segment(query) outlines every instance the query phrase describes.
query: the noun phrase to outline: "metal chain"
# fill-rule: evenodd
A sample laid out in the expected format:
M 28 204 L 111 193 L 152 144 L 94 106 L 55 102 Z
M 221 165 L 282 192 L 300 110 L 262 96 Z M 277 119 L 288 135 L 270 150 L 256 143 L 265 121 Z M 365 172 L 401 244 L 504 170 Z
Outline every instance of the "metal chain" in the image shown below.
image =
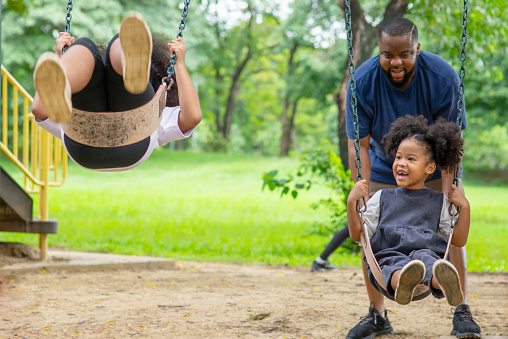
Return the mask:
M 68 0 L 67 8 L 67 12 L 65 24 L 65 32 L 68 33 L 70 32 L 70 25 L 72 18 L 71 11 L 73 7 L 72 0 Z M 66 50 L 67 50 L 68 46 L 64 46 L 63 50 L 64 54 Z
M 179 32 L 177 35 L 177 39 L 183 37 L 183 33 L 182 33 L 185 28 L 186 24 L 186 18 L 188 14 L 188 8 L 190 1 L 191 0 L 184 0 L 184 8 L 183 8 L 181 17 L 182 17 L 179 27 Z M 174 73 L 174 66 L 176 62 L 176 53 L 174 53 L 171 57 L 170 62 L 171 60 L 170 66 L 169 66 L 167 71 L 168 75 L 168 77 L 163 78 L 163 82 L 165 82 L 169 80 Z M 170 86 L 169 84 L 168 89 Z
M 357 181 L 363 179 L 360 172 L 361 164 L 360 152 L 359 131 L 357 109 L 356 87 L 355 78 L 354 80 L 355 67 L 353 62 L 354 52 L 352 41 L 351 15 L 350 0 L 345 0 L 345 15 L 346 17 L 345 21 L 347 33 L 348 46 L 349 66 L 349 73 L 351 77 L 350 81 L 351 97 L 351 105 L 353 116 L 354 138 L 355 136 L 354 144 L 356 152 L 356 158 L 355 163 L 358 173 L 356 177 Z
M 463 10 L 462 25 L 462 34 L 461 39 L 462 49 L 460 53 L 461 67 L 460 66 L 459 77 L 460 81 L 458 89 L 459 96 L 458 103 L 458 110 L 457 123 L 459 127 L 459 133 L 461 133 L 462 128 L 463 110 L 463 106 L 464 86 L 463 81 L 465 74 L 465 70 L 464 63 L 466 59 L 466 53 L 465 49 L 467 41 L 467 32 L 466 34 L 467 24 L 468 0 L 464 0 Z M 454 173 L 454 179 L 453 181 L 454 185 L 458 186 L 459 166 L 457 163 Z
M 355 67 L 353 62 L 354 52 L 352 40 L 353 38 L 352 34 L 351 15 L 350 0 L 345 0 L 345 21 L 347 33 L 349 65 L 351 99 L 351 105 L 353 117 L 354 137 L 354 145 L 356 153 L 355 164 L 357 171 L 356 181 L 363 180 L 360 171 L 362 165 L 361 162 L 360 152 L 359 131 L 357 108 L 356 87 L 355 78 L 354 80 Z M 364 213 L 366 210 L 366 202 L 365 197 L 362 197 L 363 201 L 363 207 L 361 207 L 358 200 L 356 206 L 358 212 L 360 212 L 362 220 L 364 220 Z

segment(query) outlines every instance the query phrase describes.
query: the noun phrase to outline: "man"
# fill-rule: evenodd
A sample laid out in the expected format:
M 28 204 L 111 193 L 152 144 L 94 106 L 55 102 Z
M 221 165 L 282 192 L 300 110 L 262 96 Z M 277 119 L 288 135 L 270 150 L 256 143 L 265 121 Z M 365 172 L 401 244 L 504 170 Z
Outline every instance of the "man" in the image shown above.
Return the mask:
M 393 158 L 387 156 L 381 143 L 383 137 L 397 118 L 408 114 L 425 116 L 430 124 L 439 118 L 455 122 L 458 114 L 457 106 L 459 98 L 458 89 L 459 79 L 455 70 L 441 57 L 420 50 L 417 27 L 407 19 L 396 17 L 388 20 L 380 25 L 378 35 L 379 55 L 370 59 L 360 66 L 355 74 L 361 164 L 361 175 L 369 184 L 369 197 L 378 190 L 397 186 L 392 171 Z M 370 303 L 369 315 L 348 332 L 348 339 L 372 338 L 376 336 L 394 332 L 386 315 L 383 295 L 376 290 L 369 281 L 365 262 L 361 262 Z M 481 338 L 479 326 L 475 323 L 465 299 L 463 304 L 458 306 L 454 313 L 452 334 L 460 338 Z M 349 153 L 349 162 L 354 180 L 356 180 L 353 116 L 351 106 L 351 92 L 348 86 L 346 113 L 346 125 Z M 467 275 L 465 249 L 452 246 L 450 259 L 459 272 L 462 288 L 467 296 L 466 273 Z M 453 180 L 453 174 L 445 172 L 437 171 L 426 183 L 426 187 L 448 194 Z M 465 110 L 463 110 L 462 130 L 466 127 Z

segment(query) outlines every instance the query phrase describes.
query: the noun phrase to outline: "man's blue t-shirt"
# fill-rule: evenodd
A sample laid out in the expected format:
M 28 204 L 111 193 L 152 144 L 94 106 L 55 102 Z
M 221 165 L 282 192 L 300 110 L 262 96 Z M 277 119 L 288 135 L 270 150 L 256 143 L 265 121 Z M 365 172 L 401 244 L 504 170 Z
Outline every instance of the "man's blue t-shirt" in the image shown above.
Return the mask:
M 440 117 L 452 122 L 456 122 L 458 114 L 457 106 L 459 98 L 458 90 L 459 80 L 457 72 L 441 57 L 431 53 L 420 51 L 417 61 L 414 78 L 406 88 L 398 89 L 392 86 L 380 67 L 379 56 L 372 57 L 359 67 L 355 73 L 358 121 L 360 139 L 370 135 L 370 145 L 369 152 L 371 163 L 371 181 L 383 183 L 396 184 L 392 170 L 393 156 L 388 156 L 381 142 L 384 135 L 389 131 L 391 123 L 400 117 L 407 115 L 423 115 L 431 125 Z M 348 85 L 346 108 L 346 130 L 348 138 L 354 139 L 353 119 L 351 105 L 351 91 Z M 440 179 L 441 174 L 438 169 L 428 180 Z M 466 128 L 465 106 L 464 104 L 462 124 L 462 129 Z

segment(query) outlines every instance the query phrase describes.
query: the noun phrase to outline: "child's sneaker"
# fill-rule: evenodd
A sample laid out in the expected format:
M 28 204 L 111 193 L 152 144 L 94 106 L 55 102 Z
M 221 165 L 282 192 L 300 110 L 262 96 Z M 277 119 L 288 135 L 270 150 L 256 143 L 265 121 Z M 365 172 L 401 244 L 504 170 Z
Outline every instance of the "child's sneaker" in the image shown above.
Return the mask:
M 461 290 L 458 272 L 452 264 L 445 260 L 439 259 L 434 263 L 433 268 L 433 274 L 440 286 L 442 291 L 446 298 L 448 303 L 452 306 L 457 306 L 461 304 L 463 300 L 463 295 Z
M 124 85 L 127 91 L 133 94 L 139 94 L 144 92 L 148 85 L 151 65 L 152 45 L 152 36 L 148 26 L 142 15 L 136 12 L 129 12 L 124 17 L 121 24 L 119 35 L 120 42 L 122 47 L 122 61 Z
M 71 89 L 66 74 L 66 72 L 60 60 L 56 54 L 50 52 L 46 52 L 40 56 L 36 64 L 34 75 L 34 84 L 37 92 L 41 99 L 49 119 L 55 122 L 65 122 L 70 119 L 72 110 Z
M 395 293 L 395 301 L 400 304 L 403 305 L 409 304 L 412 299 L 415 288 L 423 281 L 426 272 L 425 267 L 422 261 L 418 260 L 413 260 L 404 266 L 400 274 L 399 279 Z

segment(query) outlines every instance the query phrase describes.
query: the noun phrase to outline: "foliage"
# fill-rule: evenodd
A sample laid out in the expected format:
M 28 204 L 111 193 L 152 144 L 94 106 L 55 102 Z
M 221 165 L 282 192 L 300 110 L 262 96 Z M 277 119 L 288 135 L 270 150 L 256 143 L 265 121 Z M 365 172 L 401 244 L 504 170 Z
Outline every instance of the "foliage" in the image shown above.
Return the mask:
M 478 74 L 487 79 L 496 80 L 501 79 L 503 75 L 498 63 L 492 63 L 488 61 L 498 59 L 498 55 L 505 55 L 508 51 L 508 28 L 505 21 L 508 16 L 508 10 L 503 0 L 483 0 L 479 1 L 468 1 L 468 16 L 466 53 L 467 51 L 466 71 L 471 74 Z M 411 4 L 408 18 L 415 20 L 419 27 L 419 31 L 426 43 L 424 49 L 440 55 L 451 62 L 458 71 L 460 65 L 459 52 L 461 48 L 461 41 L 463 10 L 463 1 L 452 2 L 435 0 L 415 0 Z
M 326 240 L 321 236 L 309 234 L 307 225 L 317 220 L 327 221 L 328 213 L 323 209 L 313 210 L 309 205 L 331 192 L 326 187 L 314 186 L 296 199 L 280 199 L 279 195 L 260 188 L 260 178 L 265 168 L 278 168 L 281 174 L 292 171 L 300 164 L 296 158 L 264 158 L 256 156 L 183 152 L 158 149 L 143 165 L 126 172 L 107 173 L 85 170 L 70 162 L 68 176 L 64 186 L 50 189 L 50 216 L 58 221 L 58 234 L 48 234 L 50 246 L 72 250 L 169 257 L 179 260 L 213 261 L 308 266 L 324 248 Z M 471 228 L 467 246 L 469 271 L 507 272 L 508 268 L 508 249 L 505 244 L 508 236 L 508 215 L 506 208 L 508 204 L 508 186 L 474 185 L 465 180 L 465 190 L 471 205 Z M 330 260 L 341 267 L 361 266 L 360 254 L 351 254 L 345 251 L 335 251 Z M 18 241 L 38 246 L 38 236 L 29 234 L 0 232 L 0 241 Z M 20 172 L 0 155 L 0 163 L 7 172 L 22 181 Z
M 315 146 L 322 139 L 337 141 L 337 106 L 332 96 L 338 89 L 346 56 L 344 14 L 335 0 L 294 0 L 289 2 L 214 0 L 191 2 L 184 38 L 187 46 L 186 64 L 199 94 L 204 120 L 198 129 L 203 131 L 198 139 L 197 149 L 278 155 L 282 136 L 285 97 L 297 111 L 291 135 L 291 151 Z M 508 43 L 507 8 L 503 0 L 481 0 L 469 3 L 468 32 L 465 86 L 468 126 L 466 133 L 465 165 L 472 169 L 493 167 L 499 171 L 506 162 L 506 154 L 503 149 L 508 114 L 505 110 L 508 85 L 503 77 L 508 71 Z M 54 48 L 55 34 L 64 29 L 67 2 L 59 0 L 2 0 L 2 63 L 30 93 L 34 92 L 32 77 L 37 56 Z M 122 16 L 129 10 L 139 10 L 148 20 L 152 30 L 165 32 L 172 38 L 179 28 L 182 0 L 153 0 L 148 7 L 144 2 L 129 0 L 75 0 L 72 12 L 71 34 L 77 37 L 86 36 L 106 43 L 119 28 Z M 459 70 L 460 35 L 462 30 L 462 3 L 436 0 L 409 0 L 407 17 L 418 24 L 422 49 L 441 55 Z M 376 26 L 382 18 L 389 1 L 362 0 L 361 4 L 367 23 Z M 230 134 L 219 136 L 230 94 L 234 94 Z M 233 84 L 237 65 L 246 55 L 250 43 L 252 56 L 240 74 L 235 88 Z M 291 48 L 297 42 L 293 65 L 288 64 Z M 490 151 L 492 141 L 502 147 L 496 152 Z M 499 141 L 492 140 L 494 132 L 499 134 Z M 249 27 L 249 18 L 254 19 Z
M 295 200 L 298 196 L 300 191 L 307 191 L 316 185 L 325 185 L 328 198 L 322 198 L 311 205 L 315 209 L 321 206 L 325 207 L 329 212 L 329 217 L 327 223 L 319 223 L 315 224 L 312 230 L 312 234 L 329 235 L 347 226 L 346 210 L 348 193 L 351 189 L 353 184 L 350 171 L 345 171 L 341 160 L 335 152 L 335 147 L 327 141 L 320 146 L 302 152 L 299 157 L 300 163 L 295 174 L 290 174 L 285 178 L 277 178 L 279 170 L 274 170 L 264 173 L 262 177 L 263 181 L 263 189 L 267 188 L 271 191 L 280 191 L 280 196 L 291 195 Z

